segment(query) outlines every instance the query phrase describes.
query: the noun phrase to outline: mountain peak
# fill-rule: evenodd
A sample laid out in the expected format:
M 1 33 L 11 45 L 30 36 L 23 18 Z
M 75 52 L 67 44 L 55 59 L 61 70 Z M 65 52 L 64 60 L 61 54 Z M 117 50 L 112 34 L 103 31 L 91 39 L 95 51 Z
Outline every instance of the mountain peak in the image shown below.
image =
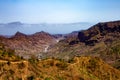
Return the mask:
M 25 34 L 18 31 L 19 32 L 15 32 L 17 33 L 13 36 L 16 37 L 25 37 L 26 35 Z
M 32 35 L 51 35 L 49 33 L 42 31 L 41 32 L 37 32 L 34 34 Z
M 112 28 L 119 27 L 120 25 L 120 21 L 113 21 L 109 22 L 104 22 L 96 24 L 95 26 L 97 26 L 105 28 Z
M 7 24 L 9 25 L 22 25 L 22 23 L 18 21 L 17 22 L 13 22 Z
M 41 33 L 39 34 L 44 33 L 48 33 L 44 31 L 40 31 L 42 32 L 37 32 L 34 34 L 38 34 Z

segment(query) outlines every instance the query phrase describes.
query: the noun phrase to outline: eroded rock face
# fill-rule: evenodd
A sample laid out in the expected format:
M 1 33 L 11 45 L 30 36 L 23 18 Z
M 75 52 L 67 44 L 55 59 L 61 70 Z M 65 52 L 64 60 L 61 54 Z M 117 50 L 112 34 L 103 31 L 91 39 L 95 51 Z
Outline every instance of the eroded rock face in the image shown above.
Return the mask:
M 83 42 L 87 45 L 95 43 L 101 41 L 105 41 L 109 39 L 110 41 L 114 39 L 115 38 L 116 38 L 120 37 L 120 21 L 113 21 L 115 22 L 111 22 L 99 23 L 95 25 L 87 30 L 79 32 L 78 37 L 80 42 Z
M 1 37 L 0 39 L 1 43 L 5 44 L 5 46 L 15 50 L 15 53 L 20 56 L 22 56 L 26 58 L 29 58 L 29 56 L 34 55 L 40 54 L 40 53 L 44 52 L 44 51 L 46 47 L 47 44 L 47 46 L 52 45 L 56 43 L 56 39 L 48 33 L 41 31 L 43 32 L 39 32 L 31 35 L 27 35 L 20 32 L 18 32 L 13 36 L 11 38 L 7 38 Z

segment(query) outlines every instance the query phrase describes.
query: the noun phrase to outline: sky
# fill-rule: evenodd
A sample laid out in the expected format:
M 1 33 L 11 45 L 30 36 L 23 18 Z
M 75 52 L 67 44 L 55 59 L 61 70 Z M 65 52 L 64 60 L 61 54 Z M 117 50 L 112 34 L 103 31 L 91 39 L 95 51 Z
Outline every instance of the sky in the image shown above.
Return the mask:
M 20 21 L 24 23 L 65 23 L 82 22 L 104 22 L 109 21 L 120 20 L 120 0 L 0 0 L 0 23 L 5 23 L 17 21 Z

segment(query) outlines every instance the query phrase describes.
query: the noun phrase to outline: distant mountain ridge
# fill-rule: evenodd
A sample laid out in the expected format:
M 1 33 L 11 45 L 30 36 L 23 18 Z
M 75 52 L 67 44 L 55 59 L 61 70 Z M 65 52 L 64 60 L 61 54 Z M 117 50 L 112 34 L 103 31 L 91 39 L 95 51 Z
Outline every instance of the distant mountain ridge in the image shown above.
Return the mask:
M 58 23 L 60 24 L 54 23 L 55 24 L 49 23 L 42 23 L 34 24 L 24 23 L 17 21 L 19 22 L 15 22 L 5 23 L 0 25 L 0 34 L 3 35 L 14 35 L 17 31 L 27 34 L 33 34 L 37 32 L 43 31 L 47 32 L 51 34 L 65 34 L 69 33 L 73 31 L 81 30 L 82 29 L 86 29 L 93 25 L 92 23 L 84 22 L 70 23 L 60 23 L 62 24 Z
M 22 23 L 18 21 L 19 22 L 14 22 L 6 23 L 9 25 L 23 25 L 23 23 Z

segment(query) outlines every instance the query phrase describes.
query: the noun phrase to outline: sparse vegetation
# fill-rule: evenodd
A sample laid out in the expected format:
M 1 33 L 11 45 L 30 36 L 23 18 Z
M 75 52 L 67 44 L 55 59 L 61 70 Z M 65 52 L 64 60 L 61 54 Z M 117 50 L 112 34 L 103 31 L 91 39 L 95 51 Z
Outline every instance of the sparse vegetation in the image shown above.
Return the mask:
M 34 76 L 29 76 L 28 75 L 27 80 L 34 80 Z
M 5 48 L 5 45 L 4 45 L 0 43 L 0 59 L 5 60 L 14 61 L 18 61 L 23 59 L 23 58 L 15 55 L 15 51 L 9 48 Z
M 50 77 L 46 77 L 45 80 L 52 80 Z
M 60 63 L 56 63 L 56 66 L 60 69 L 65 70 L 68 66 L 69 65 L 65 62 L 58 62 Z
M 24 69 L 22 68 L 26 67 L 24 63 L 23 62 L 18 64 L 18 69 Z
M 35 80 L 39 79 L 42 80 L 68 80 L 72 79 L 79 80 L 110 80 L 108 79 L 115 80 L 120 79 L 120 71 L 116 69 L 115 69 L 110 66 L 106 64 L 100 59 L 96 57 L 76 57 L 71 61 L 74 61 L 74 63 L 69 62 L 61 60 L 53 59 L 49 59 L 38 61 L 34 65 L 33 63 L 34 59 L 32 62 L 28 61 L 24 61 L 12 62 L 11 60 L 10 65 L 8 65 L 8 61 L 2 62 L 0 62 L 1 64 L 0 69 L 2 73 L 2 74 L 0 73 L 2 79 L 4 80 L 6 77 L 10 78 L 18 80 L 17 79 Z M 45 65 L 49 67 L 42 66 Z M 4 73 L 7 72 L 9 73 Z M 11 78 L 10 76 L 11 74 Z M 13 76 L 15 77 L 12 77 Z
M 38 52 L 42 54 L 40 54 L 40 60 L 39 61 L 35 55 L 38 53 L 33 54 L 28 60 L 23 59 L 23 57 L 25 56 L 21 57 L 15 55 L 15 51 L 11 49 L 7 46 L 0 44 L 0 79 L 5 80 L 3 79 L 22 80 L 120 80 L 120 39 L 119 41 L 120 35 L 118 30 L 118 32 L 113 29 L 110 27 L 104 28 L 103 24 L 100 23 L 89 29 L 85 31 L 80 32 L 78 38 L 79 36 L 79 40 L 75 37 L 70 37 L 66 39 L 62 40 L 56 44 L 49 47 L 49 52 L 46 53 L 42 52 Z M 20 35 L 24 42 L 25 40 L 27 44 L 28 44 L 27 39 L 25 35 L 18 34 L 16 35 Z M 32 38 L 30 38 L 31 45 L 40 45 L 36 42 L 31 42 Z M 18 38 L 16 37 L 14 41 L 15 41 L 21 38 L 20 37 Z M 106 64 L 105 62 L 109 63 L 111 65 Z M 35 49 L 34 46 L 31 49 Z M 23 52 L 23 48 L 21 48 L 22 50 Z M 35 36 L 34 38 L 37 39 Z M 30 50 L 31 48 L 31 46 L 30 45 Z M 26 45 L 22 46 L 23 47 Z

